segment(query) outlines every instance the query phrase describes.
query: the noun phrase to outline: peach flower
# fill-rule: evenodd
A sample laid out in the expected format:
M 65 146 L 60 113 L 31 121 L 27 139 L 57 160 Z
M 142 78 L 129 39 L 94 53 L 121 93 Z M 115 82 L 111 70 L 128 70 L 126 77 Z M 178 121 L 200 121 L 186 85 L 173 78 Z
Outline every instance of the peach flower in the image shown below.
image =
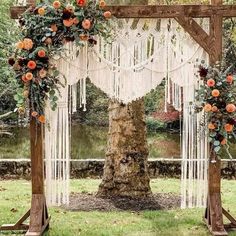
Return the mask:
M 51 27 L 51 29 L 53 32 L 57 32 L 58 28 L 56 24 L 52 24 Z
M 31 72 L 27 72 L 29 73 L 26 73 L 25 78 L 28 82 L 29 81 L 33 79 L 33 74 Z
M 100 0 L 99 5 L 100 8 L 104 8 L 106 6 L 106 2 L 104 0 Z
M 213 123 L 209 123 L 208 125 L 208 129 L 213 130 L 216 128 L 214 124 Z
M 227 139 L 224 138 L 221 142 L 221 145 L 226 145 L 227 143 Z
M 210 78 L 207 82 L 208 87 L 214 87 L 215 85 L 215 80 L 211 79 Z
M 82 23 L 82 27 L 87 30 L 91 28 L 91 21 L 87 19 L 84 19 Z
M 218 112 L 218 110 L 217 106 L 212 106 L 212 112 Z
M 212 106 L 210 104 L 206 104 L 204 107 L 204 111 L 209 112 L 212 110 Z
M 31 62 L 30 60 L 27 64 L 27 67 L 32 70 L 34 70 L 35 69 L 37 65 L 36 66 L 36 62 L 31 60 Z
M 73 19 L 68 19 L 70 20 L 63 20 L 63 24 L 67 27 L 71 27 L 73 25 L 74 21 Z
M 227 112 L 231 113 L 235 112 L 236 108 L 234 104 L 228 104 L 226 107 Z
M 31 113 L 32 118 L 33 117 L 37 117 L 38 116 L 38 112 L 34 111 Z
M 80 34 L 79 37 L 82 41 L 87 41 L 89 38 L 89 36 L 84 34 Z
M 33 41 L 31 39 L 27 38 L 25 38 L 23 42 L 24 44 L 24 49 L 29 50 L 33 48 Z
M 55 9 L 59 9 L 61 6 L 61 5 L 60 1 L 55 1 L 53 2 L 53 6 Z
M 103 14 L 105 18 L 111 18 L 112 15 L 110 11 L 105 11 L 107 12 L 103 12 L 105 13 Z
M 77 5 L 81 7 L 84 7 L 86 4 L 86 0 L 77 0 Z
M 21 42 L 16 43 L 16 48 L 19 49 L 23 49 L 24 47 L 24 42 L 20 41 Z
M 76 16 L 73 20 L 73 22 L 76 26 L 79 22 L 79 20 Z
M 45 9 L 42 7 L 38 9 L 38 14 L 42 16 L 45 15 Z
M 38 51 L 38 55 L 40 58 L 44 58 L 46 55 L 45 49 L 44 51 L 43 49 Z
M 41 78 L 45 78 L 47 74 L 47 71 L 45 69 L 41 69 L 39 72 L 40 79 Z
M 225 124 L 225 126 L 224 127 L 227 132 L 232 132 L 233 130 L 233 128 L 234 126 L 230 124 Z
M 212 96 L 214 97 L 218 97 L 220 94 L 219 90 L 215 89 L 212 91 Z
M 226 77 L 226 81 L 231 84 L 233 83 L 234 79 L 235 78 L 231 75 L 229 75 Z

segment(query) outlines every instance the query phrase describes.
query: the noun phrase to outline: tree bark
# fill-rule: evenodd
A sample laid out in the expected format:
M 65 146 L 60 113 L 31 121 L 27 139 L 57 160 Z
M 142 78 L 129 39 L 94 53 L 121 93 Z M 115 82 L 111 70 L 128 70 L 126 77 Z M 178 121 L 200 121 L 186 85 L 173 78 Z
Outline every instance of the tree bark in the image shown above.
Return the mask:
M 148 156 L 148 149 L 146 135 L 146 128 L 144 116 L 144 100 L 140 99 L 128 105 L 121 104 L 110 100 L 109 107 L 109 134 L 107 151 L 102 182 L 99 187 L 98 194 L 100 196 L 117 196 L 140 197 L 146 197 L 151 194 L 150 181 L 148 174 L 147 160 Z

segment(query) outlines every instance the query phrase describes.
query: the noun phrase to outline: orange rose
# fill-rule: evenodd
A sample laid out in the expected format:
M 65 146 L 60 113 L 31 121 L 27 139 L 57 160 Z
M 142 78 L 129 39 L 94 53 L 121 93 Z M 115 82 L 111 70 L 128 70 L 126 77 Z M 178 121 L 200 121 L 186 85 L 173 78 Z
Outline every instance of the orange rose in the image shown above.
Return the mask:
M 46 54 L 45 50 L 40 50 L 38 51 L 38 55 L 40 58 L 44 58 L 46 55 Z
M 28 82 L 29 81 L 33 79 L 33 74 L 31 72 L 27 72 L 29 73 L 26 73 L 25 78 Z
M 230 124 L 226 124 L 224 127 L 227 132 L 232 132 L 233 130 L 233 128 L 234 126 Z
M 52 24 L 54 25 L 51 25 L 51 29 L 53 32 L 57 32 L 58 28 L 56 24 Z
M 63 24 L 67 27 L 71 27 L 73 25 L 74 21 L 73 19 L 68 19 L 70 20 L 63 20 Z
M 31 113 L 32 118 L 33 117 L 37 117 L 38 116 L 38 112 L 34 111 Z
M 110 11 L 105 11 L 107 12 L 103 12 L 105 13 L 103 14 L 105 18 L 111 18 L 112 15 Z
M 41 78 L 45 78 L 47 74 L 47 71 L 45 69 L 41 69 L 39 72 L 40 79 Z
M 209 131 L 210 130 L 214 130 L 216 128 L 214 124 L 213 123 L 209 123 L 208 126 Z
M 226 107 L 227 112 L 231 113 L 235 112 L 236 108 L 234 104 L 228 104 Z
M 224 138 L 221 142 L 221 145 L 226 145 L 227 143 L 227 139 Z
M 231 84 L 233 83 L 234 79 L 235 78 L 231 75 L 229 75 L 226 77 L 226 81 Z
M 208 87 L 214 87 L 215 85 L 215 80 L 211 79 L 210 78 L 207 82 Z
M 91 28 L 91 21 L 87 19 L 85 19 L 84 21 L 83 19 L 82 26 L 83 28 L 88 30 L 89 29 Z
M 212 106 L 210 104 L 206 104 L 204 107 L 204 111 L 209 112 L 212 110 Z
M 16 48 L 19 49 L 23 49 L 24 48 L 24 44 L 21 40 L 20 42 L 16 43 Z
M 35 61 L 31 61 L 33 60 L 30 61 L 27 63 L 27 67 L 32 70 L 34 70 L 35 69 L 37 65 L 36 65 Z
M 79 19 L 75 17 L 73 20 L 73 22 L 76 26 L 79 22 Z
M 84 7 L 86 4 L 86 0 L 77 0 L 77 5 L 81 7 Z
M 99 5 L 100 8 L 104 8 L 106 6 L 106 2 L 104 0 L 100 0 Z
M 46 123 L 46 119 L 44 115 L 41 115 L 38 117 L 38 121 L 41 123 L 45 124 Z
M 45 9 L 41 7 L 41 8 L 38 9 L 38 14 L 42 16 L 45 15 Z
M 60 1 L 55 1 L 53 2 L 53 6 L 55 9 L 59 9 L 61 6 L 61 5 Z
M 214 97 L 218 97 L 220 94 L 219 90 L 215 89 L 212 91 L 212 96 Z
M 24 49 L 29 50 L 33 48 L 33 41 L 31 39 L 27 38 L 25 38 L 23 42 L 24 44 Z
M 27 80 L 25 75 L 24 74 L 21 78 L 24 83 L 25 81 L 25 83 L 29 81 Z
M 217 106 L 212 106 L 212 112 L 218 112 L 218 110 Z

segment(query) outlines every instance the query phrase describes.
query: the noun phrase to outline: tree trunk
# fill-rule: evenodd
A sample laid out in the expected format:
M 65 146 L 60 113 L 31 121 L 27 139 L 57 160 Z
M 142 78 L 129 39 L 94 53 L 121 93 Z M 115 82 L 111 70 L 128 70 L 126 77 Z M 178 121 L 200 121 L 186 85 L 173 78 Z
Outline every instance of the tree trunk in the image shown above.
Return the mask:
M 141 99 L 128 105 L 121 104 L 110 100 L 109 109 L 109 132 L 108 147 L 106 157 L 102 182 L 99 187 L 98 194 L 100 196 L 118 196 L 141 197 L 145 197 L 151 194 L 150 181 L 148 174 L 147 162 L 148 154 L 148 149 L 146 135 L 146 127 L 144 117 L 144 100 Z

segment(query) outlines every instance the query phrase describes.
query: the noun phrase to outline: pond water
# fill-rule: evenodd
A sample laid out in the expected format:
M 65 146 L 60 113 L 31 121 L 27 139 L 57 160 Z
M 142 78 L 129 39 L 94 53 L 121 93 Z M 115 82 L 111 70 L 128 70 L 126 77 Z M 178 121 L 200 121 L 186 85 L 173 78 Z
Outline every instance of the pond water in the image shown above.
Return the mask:
M 71 149 L 71 155 L 72 159 L 101 159 L 105 157 L 105 156 L 108 128 L 104 127 L 94 127 L 83 125 L 76 124 L 72 126 Z M 0 159 L 30 158 L 29 132 L 28 128 L 13 128 L 8 130 L 12 134 L 11 136 L 5 135 L 0 137 Z M 157 132 L 159 133 L 148 133 L 149 158 L 180 158 L 180 137 L 179 133 Z M 236 158 L 236 144 L 230 146 L 230 152 L 234 159 Z M 222 158 L 229 158 L 225 152 Z
M 79 159 L 104 158 L 105 156 L 107 138 L 108 128 L 100 127 L 94 127 L 82 125 L 73 125 L 72 130 L 71 145 L 71 153 L 72 159 Z M 13 128 L 8 131 L 12 133 L 11 137 L 6 135 L 0 137 L 0 159 L 30 158 L 29 133 L 28 128 Z M 180 137 L 178 133 L 174 134 L 168 133 L 148 133 L 149 156 L 152 158 L 163 158 L 180 157 Z

